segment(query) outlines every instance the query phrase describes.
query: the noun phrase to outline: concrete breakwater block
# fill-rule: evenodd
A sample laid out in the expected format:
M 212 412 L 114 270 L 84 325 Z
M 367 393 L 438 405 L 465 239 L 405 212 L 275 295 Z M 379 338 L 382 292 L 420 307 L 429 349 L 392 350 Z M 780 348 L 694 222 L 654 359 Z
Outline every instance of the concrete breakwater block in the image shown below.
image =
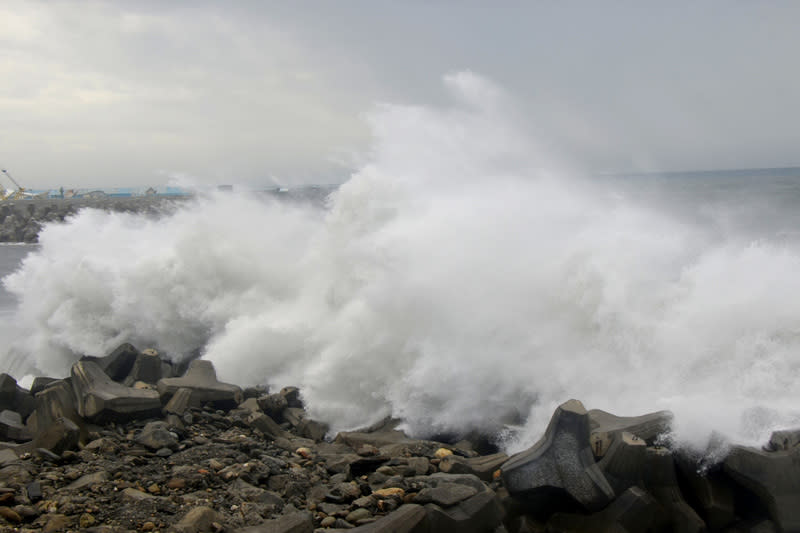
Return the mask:
M 185 375 L 177 378 L 163 378 L 157 381 L 158 392 L 163 402 L 167 403 L 176 392 L 181 388 L 187 389 L 191 392 L 190 405 L 198 405 L 209 404 L 219 409 L 231 409 L 237 407 L 242 400 L 242 389 L 238 386 L 218 381 L 213 364 L 209 361 L 197 359 L 191 362 Z
M 544 436 L 529 449 L 513 456 L 501 467 L 503 481 L 510 494 L 515 497 L 533 501 L 542 497 L 546 499 L 559 491 L 565 492 L 587 510 L 600 510 L 614 499 L 615 493 L 595 461 L 590 445 L 590 429 L 588 412 L 578 400 L 569 400 L 557 408 L 551 419 Z
M 624 432 L 631 434 L 644 441 L 649 445 L 653 445 L 659 436 L 669 432 L 674 415 L 668 411 L 661 411 L 638 416 L 628 417 L 619 416 L 597 409 L 588 411 L 593 454 L 598 457 L 602 457 L 610 446 L 613 440 Z
M 754 493 L 768 510 L 770 517 L 781 531 L 800 531 L 800 447 L 794 447 L 787 451 L 767 452 L 753 448 L 741 446 L 733 446 L 723 464 L 724 472 L 740 484 Z
M 85 419 L 95 421 L 129 420 L 139 418 L 146 418 L 159 415 L 161 411 L 161 403 L 158 392 L 152 390 L 131 388 L 115 382 L 94 362 L 84 360 L 74 364 L 71 370 L 72 384 L 77 404 L 77 412 Z
M 555 513 L 548 522 L 548 531 L 568 531 L 574 533 L 596 533 L 600 532 L 635 533 L 650 531 L 669 531 L 666 518 L 660 506 L 652 496 L 639 487 L 631 487 L 625 491 L 612 503 L 602 511 L 589 515 Z

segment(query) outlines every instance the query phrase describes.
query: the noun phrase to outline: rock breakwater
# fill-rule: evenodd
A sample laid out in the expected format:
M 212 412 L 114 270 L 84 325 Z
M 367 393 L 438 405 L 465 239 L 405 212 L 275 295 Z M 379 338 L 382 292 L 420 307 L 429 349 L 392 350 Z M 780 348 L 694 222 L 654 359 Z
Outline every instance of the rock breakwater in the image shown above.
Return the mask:
M 6 373 L 0 376 L 0 528 L 11 531 L 68 531 L 277 532 L 294 533 L 318 531 L 405 532 L 719 531 L 800 531 L 795 503 L 800 496 L 797 435 L 789 430 L 773 436 L 765 451 L 733 446 L 726 459 L 711 464 L 707 459 L 670 448 L 662 440 L 672 420 L 667 411 L 629 418 L 586 408 L 574 399 L 558 407 L 542 439 L 529 449 L 510 458 L 487 448 L 479 438 L 446 443 L 408 437 L 392 419 L 362 430 L 331 435 L 323 422 L 311 419 L 304 410 L 301 391 L 291 386 L 274 393 L 263 387 L 244 388 L 218 381 L 213 365 L 204 359 L 177 366 L 161 359 L 158 353 L 124 344 L 106 357 L 80 359 L 66 379 L 37 378 L 27 391 Z
M 15 242 L 36 243 L 42 225 L 49 222 L 62 222 L 68 217 L 85 208 L 92 208 L 118 212 L 157 213 L 176 201 L 179 201 L 187 197 L 166 197 L 144 196 L 142 197 L 113 197 L 66 199 L 41 199 L 8 201 L 0 202 L 0 242 Z

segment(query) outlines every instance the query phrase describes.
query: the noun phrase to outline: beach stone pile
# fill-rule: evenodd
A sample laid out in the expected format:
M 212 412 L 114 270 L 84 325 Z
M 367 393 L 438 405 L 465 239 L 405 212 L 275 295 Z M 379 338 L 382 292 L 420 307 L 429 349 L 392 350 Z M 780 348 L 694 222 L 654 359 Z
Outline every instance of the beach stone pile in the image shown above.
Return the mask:
M 274 393 L 264 387 L 244 388 L 219 381 L 212 363 L 200 359 L 178 365 L 163 360 L 154 349 L 142 351 L 127 343 L 103 358 L 85 357 L 74 364 L 67 379 L 36 378 L 28 391 L 6 374 L 0 375 L 0 530 L 34 532 L 80 531 L 97 532 L 248 532 L 293 533 L 341 531 L 415 533 L 454 532 L 474 533 L 693 531 L 800 531 L 800 431 L 776 432 L 763 450 L 733 446 L 723 460 L 714 463 L 662 445 L 672 418 L 667 411 L 623 418 L 598 410 L 587 410 L 574 399 L 557 408 L 542 439 L 529 449 L 510 458 L 492 449 L 480 435 L 453 443 L 409 438 L 392 419 L 358 431 L 331 434 L 327 425 L 307 416 L 299 389 L 290 386 Z

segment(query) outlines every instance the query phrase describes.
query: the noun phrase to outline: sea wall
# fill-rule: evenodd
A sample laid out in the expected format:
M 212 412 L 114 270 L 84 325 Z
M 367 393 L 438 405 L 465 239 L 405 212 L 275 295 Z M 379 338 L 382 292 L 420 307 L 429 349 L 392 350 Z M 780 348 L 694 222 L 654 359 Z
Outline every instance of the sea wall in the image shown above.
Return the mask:
M 0 242 L 22 242 L 33 243 L 37 242 L 42 225 L 48 222 L 61 221 L 85 208 L 94 208 L 122 212 L 156 212 L 174 202 L 186 199 L 179 197 L 145 197 L 58 199 L 21 200 L 0 202 Z

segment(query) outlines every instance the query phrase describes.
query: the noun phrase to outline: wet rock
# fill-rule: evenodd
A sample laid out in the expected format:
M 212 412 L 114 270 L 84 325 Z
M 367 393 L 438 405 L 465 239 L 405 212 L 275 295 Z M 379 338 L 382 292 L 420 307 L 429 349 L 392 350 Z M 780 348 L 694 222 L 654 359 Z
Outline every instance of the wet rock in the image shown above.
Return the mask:
M 41 483 L 38 481 L 34 481 L 27 484 L 25 488 L 27 496 L 31 503 L 35 503 L 42 499 L 43 494 L 42 493 Z
M 451 507 L 443 508 L 432 503 L 426 504 L 427 517 L 431 531 L 446 533 L 482 533 L 488 531 L 492 531 L 500 525 L 504 515 L 503 511 L 493 492 L 487 490 L 479 493 Z
M 797 504 L 800 499 L 800 447 L 794 447 L 787 451 L 767 452 L 743 446 L 733 446 L 724 462 L 724 471 L 736 481 L 755 494 L 768 510 L 770 517 L 782 531 L 800 531 L 800 508 Z
M 194 360 L 190 364 L 186 373 L 183 377 L 175 378 L 163 378 L 157 382 L 158 392 L 164 402 L 168 401 L 178 389 L 185 388 L 191 391 L 191 404 L 208 404 L 218 409 L 233 409 L 242 401 L 242 391 L 240 387 L 218 381 L 213 365 L 210 361 L 202 360 Z
M 43 533 L 54 533 L 67 530 L 72 524 L 72 519 L 64 514 L 52 514 L 48 516 L 46 524 L 42 529 Z
M 494 472 L 500 468 L 509 458 L 504 452 L 490 455 L 467 458 L 454 455 L 450 455 L 442 459 L 438 466 L 441 472 L 457 474 L 473 474 L 484 481 L 489 482 L 492 480 Z
M 512 496 L 525 500 L 532 506 L 543 512 L 550 506 L 552 496 L 562 490 L 588 510 L 599 510 L 608 504 L 616 495 L 595 461 L 589 442 L 589 424 L 588 413 L 578 400 L 570 400 L 557 408 L 542 439 L 529 449 L 510 458 L 501 468 L 504 485 Z
M 78 490 L 104 483 L 108 480 L 108 473 L 105 471 L 98 471 L 82 476 L 70 484 L 65 488 L 68 490 Z
M 9 522 L 15 524 L 19 524 L 23 519 L 19 513 L 12 509 L 8 507 L 0 507 L 0 516 Z
M 263 412 L 274 420 L 279 423 L 283 422 L 282 414 L 285 409 L 288 408 L 288 403 L 285 397 L 280 394 L 270 394 L 259 397 L 257 401 L 259 407 Z
M 296 513 L 287 514 L 277 519 L 267 520 L 256 526 L 237 529 L 234 533 L 313 533 L 314 527 L 312 516 L 306 512 L 294 512 Z
M 288 407 L 293 408 L 298 408 L 303 409 L 304 407 L 300 394 L 300 391 L 297 387 L 289 386 L 281 389 L 280 394 L 287 400 Z
M 440 506 L 449 507 L 474 495 L 479 491 L 473 487 L 461 484 L 451 483 L 439 483 L 436 487 L 426 488 L 420 491 L 414 499 L 414 503 L 418 503 L 422 504 L 429 503 L 434 503 Z
M 112 381 L 97 364 L 90 361 L 80 361 L 73 365 L 71 372 L 73 388 L 77 399 L 77 412 L 84 418 L 96 422 L 132 420 L 158 416 L 161 410 L 159 395 L 156 391 L 131 388 Z
M 189 511 L 180 521 L 169 529 L 170 532 L 179 533 L 198 533 L 211 532 L 216 529 L 213 524 L 221 520 L 221 515 L 211 508 L 204 506 L 198 506 Z
M 430 530 L 427 521 L 427 513 L 424 507 L 416 504 L 407 504 L 399 507 L 398 509 L 370 524 L 359 527 L 354 530 L 359 533 L 377 533 L 381 532 L 402 533 L 426 533 Z
M 7 464 L 14 463 L 19 461 L 19 457 L 17 455 L 13 450 L 9 449 L 2 449 L 0 452 L 0 466 L 3 466 Z
M 148 422 L 143 429 L 141 434 L 136 438 L 136 442 L 152 450 L 159 450 L 163 448 L 174 450 L 178 448 L 178 441 L 177 436 L 170 431 L 166 423 L 161 421 Z

